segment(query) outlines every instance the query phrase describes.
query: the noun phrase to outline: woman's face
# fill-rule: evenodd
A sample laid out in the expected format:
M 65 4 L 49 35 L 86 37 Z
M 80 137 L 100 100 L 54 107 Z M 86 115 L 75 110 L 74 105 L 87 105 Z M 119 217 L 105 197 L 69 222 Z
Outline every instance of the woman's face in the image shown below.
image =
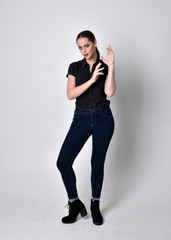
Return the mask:
M 92 42 L 87 38 L 83 37 L 84 38 L 80 38 L 77 40 L 77 44 L 79 49 L 81 53 L 86 59 L 90 59 L 96 52 L 96 46 L 97 42 L 95 39 L 94 43 Z

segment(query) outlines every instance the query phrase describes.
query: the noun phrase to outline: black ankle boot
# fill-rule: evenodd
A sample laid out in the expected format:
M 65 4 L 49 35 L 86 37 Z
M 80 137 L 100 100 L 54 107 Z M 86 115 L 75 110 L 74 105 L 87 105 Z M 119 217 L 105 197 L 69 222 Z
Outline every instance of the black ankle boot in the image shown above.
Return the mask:
M 77 199 L 72 202 L 68 201 L 69 209 L 69 215 L 65 217 L 62 218 L 62 222 L 65 223 L 74 223 L 76 220 L 79 213 L 80 213 L 82 217 L 86 216 L 87 214 L 86 208 L 85 207 L 83 203 L 78 199 Z
M 90 205 L 91 214 L 93 221 L 93 222 L 95 225 L 99 225 L 103 224 L 103 218 L 100 211 L 99 206 L 99 200 L 92 200 L 91 198 L 91 207 Z

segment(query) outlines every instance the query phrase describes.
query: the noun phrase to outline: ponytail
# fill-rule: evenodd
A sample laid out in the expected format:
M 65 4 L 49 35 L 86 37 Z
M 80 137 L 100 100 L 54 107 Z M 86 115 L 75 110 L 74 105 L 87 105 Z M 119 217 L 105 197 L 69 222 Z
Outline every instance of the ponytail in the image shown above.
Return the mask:
M 98 57 L 100 57 L 100 53 L 97 47 L 96 48 L 96 52 Z

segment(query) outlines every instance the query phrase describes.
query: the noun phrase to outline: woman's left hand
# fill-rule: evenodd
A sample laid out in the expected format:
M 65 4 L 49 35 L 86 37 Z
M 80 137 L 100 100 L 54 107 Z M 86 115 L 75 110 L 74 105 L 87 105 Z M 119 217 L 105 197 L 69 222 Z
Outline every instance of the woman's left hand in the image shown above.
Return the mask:
M 107 55 L 105 60 L 102 56 L 100 57 L 103 62 L 107 65 L 108 65 L 108 67 L 112 65 L 114 65 L 114 54 L 113 50 L 112 50 L 110 45 L 108 45 L 107 51 Z

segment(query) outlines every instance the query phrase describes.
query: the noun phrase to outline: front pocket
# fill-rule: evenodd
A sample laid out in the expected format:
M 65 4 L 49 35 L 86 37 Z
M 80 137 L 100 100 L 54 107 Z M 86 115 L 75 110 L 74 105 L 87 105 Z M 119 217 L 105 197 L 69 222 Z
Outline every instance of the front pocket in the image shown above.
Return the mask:
M 74 114 L 74 119 L 78 119 L 81 115 L 81 112 L 79 112 L 75 111 Z
M 102 111 L 102 116 L 106 117 L 104 118 L 109 118 L 113 116 L 112 113 L 112 112 L 110 108 L 107 108 Z

